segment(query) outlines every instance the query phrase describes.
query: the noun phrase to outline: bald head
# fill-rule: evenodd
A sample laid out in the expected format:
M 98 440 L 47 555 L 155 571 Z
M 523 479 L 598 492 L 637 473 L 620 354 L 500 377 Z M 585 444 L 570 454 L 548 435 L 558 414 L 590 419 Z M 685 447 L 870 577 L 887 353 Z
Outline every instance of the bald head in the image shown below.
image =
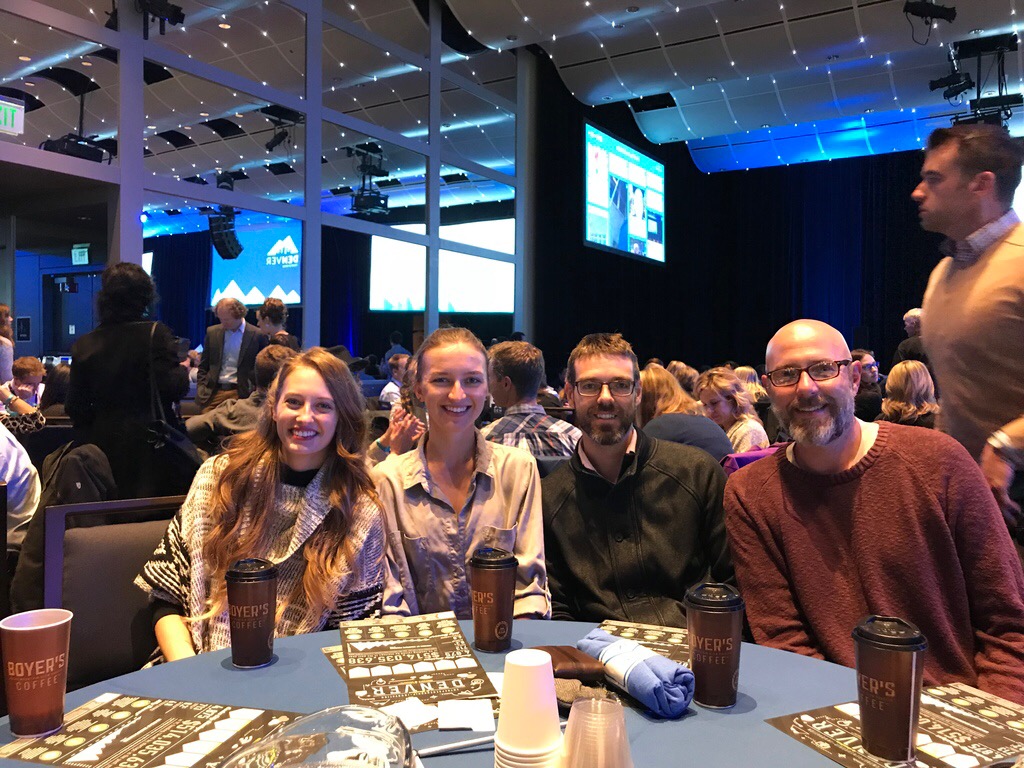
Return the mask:
M 820 321 L 809 319 L 800 319 L 783 326 L 771 339 L 766 350 L 766 368 L 770 371 L 782 366 L 791 365 L 804 365 L 821 360 L 844 360 L 850 358 L 850 350 L 842 334 L 830 325 Z

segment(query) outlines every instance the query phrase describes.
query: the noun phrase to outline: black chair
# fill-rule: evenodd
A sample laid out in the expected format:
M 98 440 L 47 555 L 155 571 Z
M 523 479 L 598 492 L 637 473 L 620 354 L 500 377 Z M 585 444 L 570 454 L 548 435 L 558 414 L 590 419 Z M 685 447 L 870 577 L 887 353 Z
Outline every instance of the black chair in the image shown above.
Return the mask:
M 48 418 L 46 425 L 41 430 L 32 433 L 17 435 L 17 439 L 26 450 L 33 465 L 41 474 L 44 460 L 49 455 L 63 445 L 74 439 L 74 430 L 70 420 L 66 418 Z
M 184 501 L 184 495 L 108 502 L 59 505 L 44 509 L 45 564 L 44 569 L 44 607 L 68 609 L 73 612 L 69 657 L 68 686 L 71 690 L 138 669 L 146 663 L 156 646 L 147 595 L 133 584 L 133 580 L 150 557 L 164 534 L 170 520 Z

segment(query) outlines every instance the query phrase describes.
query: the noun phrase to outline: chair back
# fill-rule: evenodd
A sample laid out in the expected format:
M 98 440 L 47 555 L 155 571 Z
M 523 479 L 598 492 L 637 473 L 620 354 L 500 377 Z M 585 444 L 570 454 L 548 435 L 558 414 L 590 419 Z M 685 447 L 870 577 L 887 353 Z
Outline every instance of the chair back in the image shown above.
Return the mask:
M 32 433 L 17 435 L 17 439 L 26 450 L 33 465 L 40 474 L 46 457 L 63 445 L 74 439 L 74 431 L 69 419 L 47 419 L 47 424 L 41 430 Z
M 184 496 L 51 506 L 44 510 L 45 558 L 43 583 L 45 608 L 64 608 L 73 612 L 69 657 L 68 686 L 71 690 L 139 669 L 144 665 L 156 647 L 147 595 L 133 584 L 134 579 L 151 556 L 164 534 L 171 519 L 184 501 Z
M 763 449 L 757 449 L 741 453 L 737 453 L 729 454 L 722 459 L 721 463 L 725 471 L 727 476 L 732 474 L 738 470 L 756 461 L 774 453 L 786 444 L 775 444 Z
M 570 407 L 545 407 L 545 411 L 548 416 L 565 421 L 571 424 L 575 424 L 575 410 Z

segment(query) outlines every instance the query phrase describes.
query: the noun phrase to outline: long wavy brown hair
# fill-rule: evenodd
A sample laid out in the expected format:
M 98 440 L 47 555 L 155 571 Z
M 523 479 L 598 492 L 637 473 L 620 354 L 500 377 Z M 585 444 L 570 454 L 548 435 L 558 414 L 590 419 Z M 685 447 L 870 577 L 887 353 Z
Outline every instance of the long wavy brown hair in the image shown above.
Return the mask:
M 13 331 L 10 325 L 10 322 L 12 315 L 10 306 L 6 304 L 0 303 L 0 336 L 1 336 L 13 342 Z
M 229 449 L 209 516 L 212 525 L 202 548 L 211 580 L 210 597 L 204 618 L 220 614 L 226 603 L 224 576 L 230 564 L 241 558 L 266 556 L 272 544 L 277 491 L 281 482 L 281 469 L 284 459 L 282 444 L 273 415 L 288 376 L 298 368 L 307 367 L 320 375 L 333 399 L 338 417 L 333 450 L 328 452 L 323 483 L 331 509 L 321 525 L 302 548 L 306 565 L 302 581 L 302 592 L 311 615 L 318 616 L 335 604 L 334 585 L 346 566 L 356 555 L 347 536 L 356 506 L 364 495 L 379 503 L 363 455 L 367 429 L 364 397 L 349 370 L 339 359 L 319 346 L 286 360 L 270 388 L 256 428 L 235 438 Z M 291 596 L 282 596 L 279 610 Z
M 640 407 L 638 411 L 638 426 L 642 427 L 656 417 L 663 414 L 680 413 L 695 415 L 704 415 L 703 405 L 690 396 L 681 386 L 675 376 L 659 364 L 649 363 L 640 373 L 642 395 Z
M 927 368 L 921 361 L 909 360 L 898 363 L 891 369 L 885 385 L 886 396 L 881 405 L 883 415 L 889 420 L 901 422 L 912 421 L 929 413 L 936 414 L 941 410 L 936 401 L 933 381 Z

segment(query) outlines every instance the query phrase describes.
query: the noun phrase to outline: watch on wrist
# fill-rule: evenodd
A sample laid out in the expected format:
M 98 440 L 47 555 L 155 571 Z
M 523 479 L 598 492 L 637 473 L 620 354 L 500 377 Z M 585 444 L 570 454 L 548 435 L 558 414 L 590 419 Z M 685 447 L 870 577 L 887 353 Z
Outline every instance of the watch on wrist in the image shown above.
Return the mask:
M 992 433 L 986 440 L 987 445 L 991 447 L 996 455 L 1008 463 L 1018 468 L 1024 467 L 1024 450 L 1016 448 L 1011 438 L 1001 429 Z

